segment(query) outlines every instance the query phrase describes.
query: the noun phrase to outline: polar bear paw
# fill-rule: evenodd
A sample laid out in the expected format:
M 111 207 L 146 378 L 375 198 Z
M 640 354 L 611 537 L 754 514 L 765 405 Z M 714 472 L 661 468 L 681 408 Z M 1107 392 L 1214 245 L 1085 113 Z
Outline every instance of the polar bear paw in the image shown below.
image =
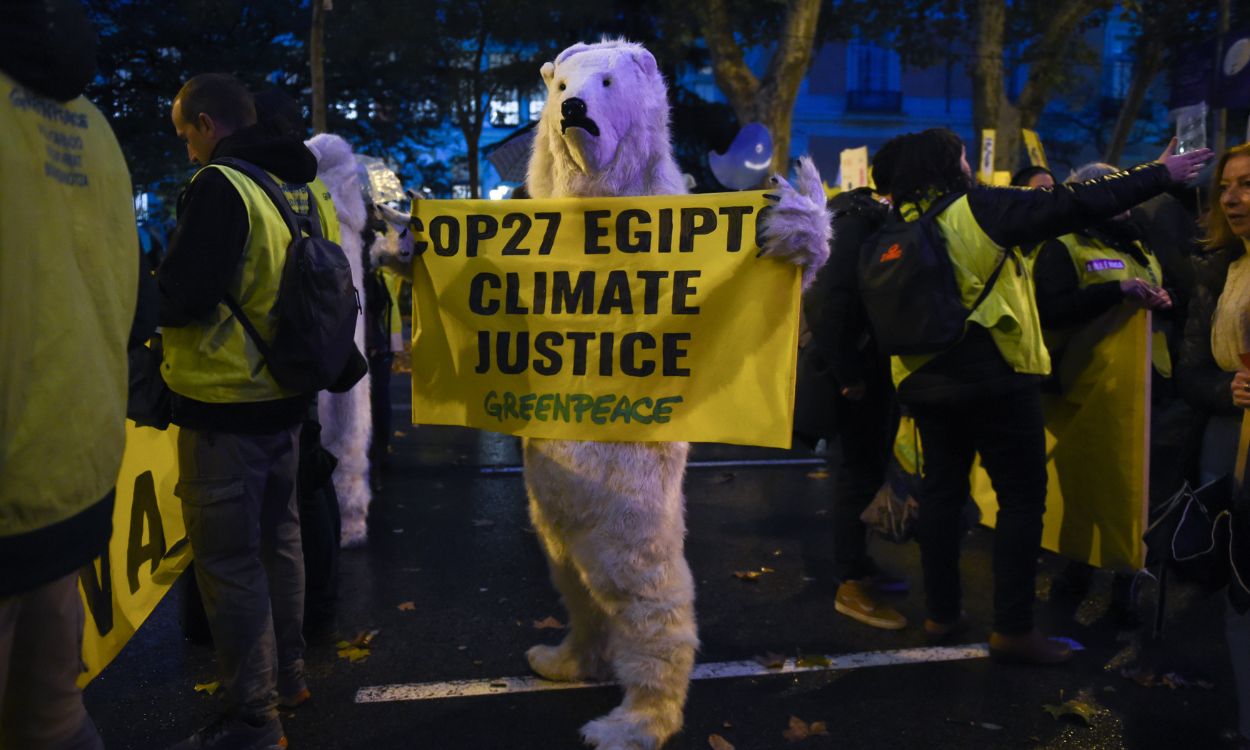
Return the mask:
M 644 711 L 619 706 L 607 715 L 591 721 L 582 727 L 582 736 L 587 744 L 599 750 L 656 750 L 681 727 L 682 715 L 680 707 L 671 712 Z
M 803 268 L 803 287 L 807 288 L 828 258 L 832 233 L 830 218 L 825 202 L 825 195 L 819 172 L 809 157 L 801 157 L 796 172 L 795 186 L 781 176 L 772 177 L 776 185 L 775 203 L 767 209 L 762 219 L 762 235 L 763 255 L 791 262 Z
M 599 655 L 591 653 L 579 653 L 571 643 L 571 637 L 567 637 L 560 645 L 535 645 L 526 652 L 527 659 L 533 671 L 549 681 L 571 682 L 587 680 L 598 681 L 610 679 L 610 670 Z

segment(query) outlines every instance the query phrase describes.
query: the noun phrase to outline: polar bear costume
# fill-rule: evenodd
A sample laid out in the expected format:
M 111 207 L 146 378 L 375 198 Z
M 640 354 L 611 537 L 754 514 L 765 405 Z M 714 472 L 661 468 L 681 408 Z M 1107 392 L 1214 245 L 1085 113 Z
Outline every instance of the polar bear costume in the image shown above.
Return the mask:
M 569 613 L 570 631 L 559 646 L 536 645 L 526 653 L 532 669 L 552 681 L 615 677 L 624 690 L 623 704 L 581 728 L 585 741 L 601 750 L 655 750 L 681 728 L 689 678 L 697 645 L 693 578 L 684 556 L 684 500 L 682 486 L 689 447 L 687 443 L 614 443 L 529 439 L 524 442 L 525 477 L 532 523 L 547 555 L 553 580 Z M 575 45 L 540 69 L 549 93 L 536 135 L 526 183 L 533 198 L 682 194 L 687 187 L 672 155 L 666 87 L 652 55 L 639 45 L 617 40 Z M 830 228 L 820 177 L 808 159 L 799 168 L 801 192 L 776 177 L 778 200 L 763 222 L 766 253 L 802 265 L 806 283 L 827 259 Z
M 322 391 L 318 397 L 318 413 L 322 428 L 322 445 L 339 460 L 333 475 L 342 521 L 341 544 L 344 548 L 363 545 L 367 538 L 366 519 L 372 497 L 369 482 L 369 449 L 372 433 L 370 377 L 363 377 L 346 393 L 339 394 Z M 338 135 L 320 134 L 305 142 L 318 161 L 317 175 L 329 189 L 341 228 L 341 245 L 349 261 L 353 282 L 362 295 L 365 288 L 363 281 L 362 232 L 366 222 L 366 209 L 356 160 L 348 143 Z M 363 316 L 358 316 L 354 341 L 361 352 L 365 351 Z

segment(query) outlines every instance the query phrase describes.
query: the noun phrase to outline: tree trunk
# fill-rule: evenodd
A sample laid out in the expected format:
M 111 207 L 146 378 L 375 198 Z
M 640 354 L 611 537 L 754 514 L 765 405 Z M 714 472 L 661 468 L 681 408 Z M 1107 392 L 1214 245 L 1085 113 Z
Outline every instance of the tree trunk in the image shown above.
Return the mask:
M 995 161 L 996 167 L 1003 154 L 1001 142 L 1006 134 L 1001 127 L 1000 114 L 1005 105 L 1003 52 L 1006 23 L 1006 0 L 977 0 L 976 11 L 976 23 L 975 62 L 972 68 L 973 98 L 973 143 L 977 147 L 971 151 L 969 162 L 973 162 L 974 173 L 979 173 L 983 146 L 982 130 L 992 128 L 996 130 Z
M 326 117 L 326 95 L 325 88 L 324 53 L 325 15 L 332 0 L 312 0 L 312 18 L 309 47 L 312 96 L 311 116 L 314 133 L 325 133 L 327 128 Z
M 696 4 L 701 27 L 711 55 L 715 80 L 734 110 L 741 126 L 758 121 L 768 128 L 774 142 L 773 171 L 784 174 L 788 170 L 793 110 L 800 86 L 810 65 L 822 0 L 788 0 L 781 38 L 763 76 L 758 79 L 746 63 L 744 53 L 736 38 L 725 0 L 706 0 Z
M 1109 144 L 1103 160 L 1107 163 L 1114 165 L 1118 163 L 1140 112 L 1142 103 L 1149 88 L 1161 68 L 1163 48 L 1160 42 L 1152 40 L 1143 47 L 1134 70 L 1133 77 L 1128 91 L 1119 111 Z

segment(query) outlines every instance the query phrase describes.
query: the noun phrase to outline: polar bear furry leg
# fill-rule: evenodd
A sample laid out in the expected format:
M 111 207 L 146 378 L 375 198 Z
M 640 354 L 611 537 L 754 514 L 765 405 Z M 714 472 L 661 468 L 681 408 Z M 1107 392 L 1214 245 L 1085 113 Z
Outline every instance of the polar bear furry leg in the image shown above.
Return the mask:
M 368 452 L 372 436 L 370 377 L 364 377 L 345 393 L 320 392 L 318 396 L 318 415 L 322 428 L 322 445 L 339 460 L 332 476 L 342 517 L 341 546 L 354 547 L 365 543 L 367 535 L 366 520 L 372 494 L 368 480 L 369 470 Z M 354 286 L 363 293 L 364 255 L 361 234 L 366 222 L 366 208 L 362 194 L 356 160 L 349 144 L 338 135 L 320 134 L 305 143 L 318 160 L 318 175 L 331 194 L 341 231 L 341 245 L 350 265 Z M 358 316 L 354 338 L 357 348 L 364 352 L 364 319 Z
M 606 443 L 530 440 L 525 445 L 525 473 L 534 524 L 551 562 L 553 578 L 569 610 L 571 631 L 564 643 L 552 649 L 530 649 L 531 666 L 551 678 L 596 676 L 604 658 L 625 694 L 623 703 L 606 716 L 587 723 L 582 730 L 585 741 L 601 750 L 655 750 L 681 728 L 690 674 L 697 645 L 693 578 L 684 557 L 684 504 L 682 482 L 688 447 L 686 443 Z

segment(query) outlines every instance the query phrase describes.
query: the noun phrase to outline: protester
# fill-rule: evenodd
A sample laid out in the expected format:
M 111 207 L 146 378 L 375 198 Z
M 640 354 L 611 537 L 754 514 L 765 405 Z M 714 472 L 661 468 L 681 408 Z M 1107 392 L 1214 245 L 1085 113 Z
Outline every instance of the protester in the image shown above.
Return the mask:
M 1080 331 L 1125 305 L 1154 311 L 1153 372 L 1151 423 L 1150 502 L 1166 500 L 1183 482 L 1180 468 L 1185 430 L 1164 429 L 1186 419 L 1184 413 L 1173 419 L 1175 410 L 1187 411 L 1177 398 L 1171 378 L 1172 362 L 1163 325 L 1173 306 L 1171 291 L 1165 287 L 1162 265 L 1140 236 L 1137 225 L 1129 220 L 1131 214 L 1126 211 L 1111 218 L 1041 244 L 1034 267 L 1038 309 L 1046 343 L 1056 372 L 1066 355 L 1069 340 Z M 1051 596 L 1083 597 L 1089 586 L 1094 569 L 1083 561 L 1072 560 L 1055 579 Z M 1121 571 L 1114 575 L 1110 613 L 1116 624 L 1126 628 L 1136 626 L 1135 604 L 1131 598 L 1131 577 Z M 1069 176 L 1068 182 L 1083 182 L 1119 172 L 1118 167 L 1096 162 L 1080 167 Z M 1065 391 L 1070 384 L 1060 382 L 1057 374 L 1051 381 L 1055 391 Z
M 310 696 L 303 673 L 304 574 L 296 491 L 300 427 L 313 396 L 291 392 L 276 384 L 251 339 L 224 302 L 229 294 L 265 338 L 273 336 L 272 310 L 291 234 L 278 210 L 254 181 L 230 167 L 206 166 L 193 177 L 180 200 L 178 224 L 158 276 L 165 350 L 163 374 L 173 393 L 173 422 L 180 426 L 178 445 L 180 478 L 177 486 L 222 677 L 225 712 L 176 748 L 271 748 L 286 743 L 275 707 L 299 705 Z M 278 177 L 294 212 L 320 221 L 326 238 L 337 241 L 337 223 L 324 186 L 316 181 L 317 160 L 298 138 L 257 127 L 253 99 L 243 85 L 229 75 L 205 74 L 188 80 L 174 100 L 170 117 L 193 162 L 208 165 L 211 159 L 229 156 L 253 163 Z
M 1018 187 L 1038 188 L 1043 187 L 1053 187 L 1056 183 L 1053 173 L 1047 167 L 1039 165 L 1031 165 L 1018 170 L 1011 178 L 1011 185 Z
M 961 140 L 948 130 L 934 129 L 907 139 L 890 182 L 895 208 L 909 222 L 944 195 L 964 193 L 935 219 L 948 251 L 965 306 L 972 307 L 996 267 L 1004 264 L 995 284 L 969 319 L 962 341 L 940 354 L 895 357 L 892 362 L 900 402 L 911 407 L 925 451 L 918 526 L 928 614 L 924 630 L 935 641 L 948 638 L 963 626 L 959 566 L 962 510 L 968 496 L 973 458 L 978 451 L 997 493 L 998 509 L 994 547 L 994 620 L 989 642 L 991 655 L 1002 660 L 1044 664 L 1066 661 L 1072 654 L 1067 643 L 1041 635 L 1033 623 L 1034 586 L 1046 491 L 1046 452 L 1039 383 L 1050 367 L 1026 264 L 1016 247 L 1032 245 L 1118 213 L 1195 174 L 1208 152 L 1173 155 L 1171 145 L 1158 162 L 1094 181 L 1040 190 L 971 187 L 971 172 Z
M 403 351 L 402 331 L 403 323 L 399 306 L 399 299 L 403 278 L 387 267 L 379 265 L 366 271 L 365 284 L 365 346 L 371 381 L 372 438 L 370 448 L 370 482 L 374 492 L 380 492 L 383 486 L 382 475 L 389 462 L 389 443 L 391 432 L 391 416 L 390 383 L 395 354 Z M 366 266 L 370 265 L 372 243 L 387 241 L 388 224 L 377 215 L 376 207 L 369 206 L 370 218 L 362 236 Z
M 0 156 L 0 319 L 5 320 L 0 337 L 0 547 L 0 747 L 27 750 L 104 747 L 75 684 L 82 668 L 83 611 L 77 572 L 106 550 L 112 527 L 114 491 L 125 443 L 128 337 L 142 342 L 152 330 L 135 325 L 140 255 L 128 170 L 118 143 L 104 115 L 81 95 L 95 73 L 95 36 L 79 3 L 68 0 L 25 1 L 0 3 L 0 130 L 5 140 Z
M 829 203 L 834 229 L 830 259 L 804 297 L 804 312 L 812 335 L 800 358 L 798 389 L 804 404 L 796 414 L 796 430 L 807 435 L 810 443 L 820 436 L 834 443 L 833 534 L 836 578 L 839 582 L 835 597 L 835 610 L 869 626 L 885 629 L 901 629 L 907 625 L 906 616 L 880 599 L 878 593 L 906 591 L 906 580 L 883 572 L 867 552 L 868 530 L 860 516 L 884 483 L 897 421 L 888 358 L 877 351 L 858 292 L 856 278 L 862 243 L 881 226 L 889 209 L 867 187 L 838 194 Z M 877 194 L 889 195 L 889 179 L 901 139 L 895 138 L 883 145 L 873 158 L 872 167 Z
M 1250 350 L 1250 228 L 1250 143 L 1230 149 L 1219 158 L 1213 177 L 1212 202 L 1204 251 L 1194 257 L 1198 285 L 1193 297 L 1180 352 L 1177 374 L 1181 392 L 1191 405 L 1209 416 L 1202 447 L 1202 478 L 1204 482 L 1232 473 L 1237 459 L 1239 428 L 1246 409 L 1250 409 L 1250 370 L 1242 356 Z M 1237 689 L 1239 717 L 1239 747 L 1250 748 L 1250 611 L 1239 613 L 1230 601 L 1226 610 L 1226 631 Z

